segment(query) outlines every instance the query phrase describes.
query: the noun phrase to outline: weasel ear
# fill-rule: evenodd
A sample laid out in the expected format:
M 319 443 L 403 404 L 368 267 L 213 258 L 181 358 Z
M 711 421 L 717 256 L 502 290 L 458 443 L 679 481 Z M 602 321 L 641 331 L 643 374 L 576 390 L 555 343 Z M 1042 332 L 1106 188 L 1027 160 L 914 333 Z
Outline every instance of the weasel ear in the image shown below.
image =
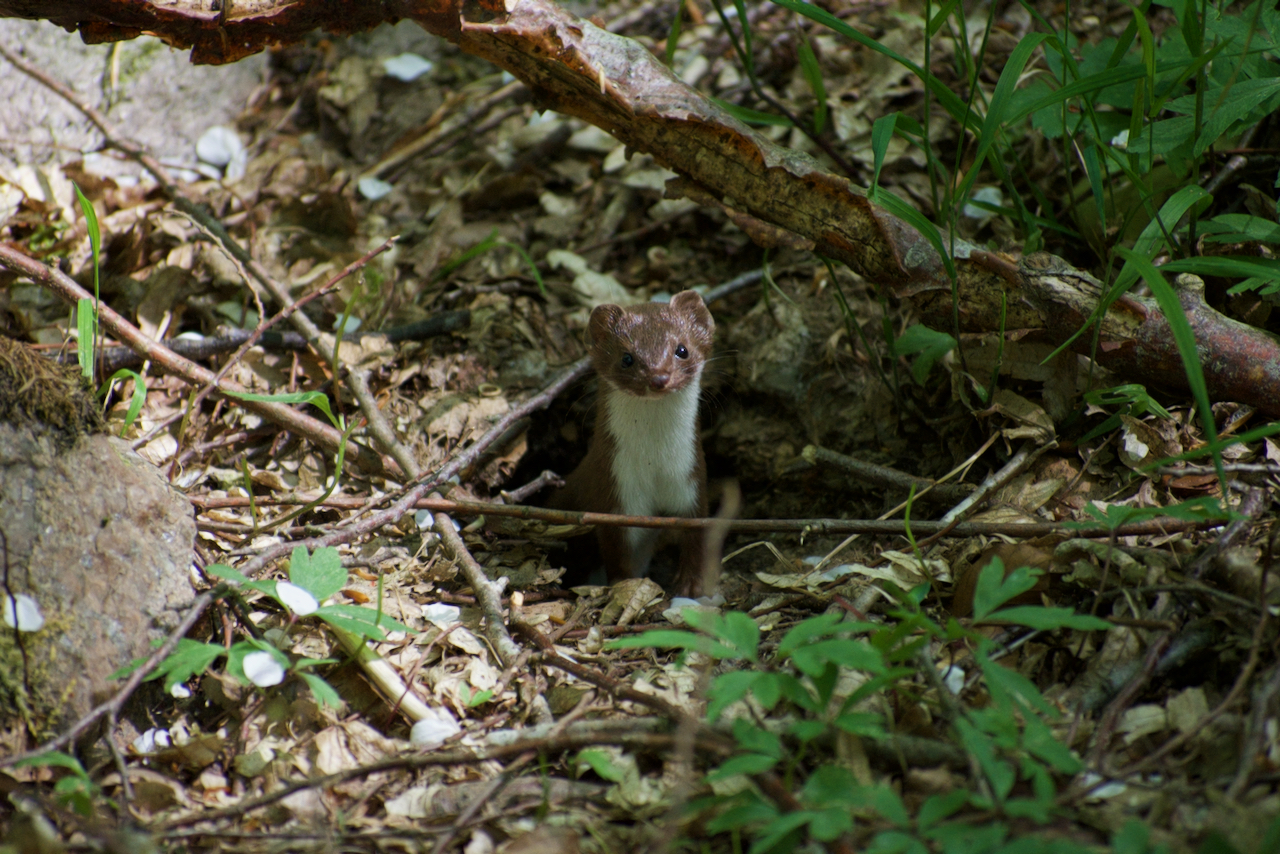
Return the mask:
M 588 343 L 591 347 L 601 343 L 607 337 L 613 334 L 616 324 L 623 314 L 623 309 L 616 305 L 606 304 L 595 307 L 590 316 L 587 333 Z
M 669 304 L 672 309 L 685 317 L 704 330 L 709 340 L 714 333 L 715 323 L 700 294 L 691 290 L 687 290 L 674 295 L 671 299 Z

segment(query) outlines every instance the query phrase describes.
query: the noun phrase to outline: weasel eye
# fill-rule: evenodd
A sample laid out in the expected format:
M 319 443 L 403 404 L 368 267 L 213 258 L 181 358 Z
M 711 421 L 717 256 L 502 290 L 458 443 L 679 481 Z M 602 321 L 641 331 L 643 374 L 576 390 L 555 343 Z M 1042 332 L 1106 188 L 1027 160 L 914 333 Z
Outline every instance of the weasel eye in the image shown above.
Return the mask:
M 630 353 L 624 353 L 621 359 L 621 364 L 623 368 L 629 368 L 633 366 L 634 362 L 634 356 Z
M 684 345 L 678 345 L 675 352 L 676 357 L 683 360 L 688 358 L 688 351 Z

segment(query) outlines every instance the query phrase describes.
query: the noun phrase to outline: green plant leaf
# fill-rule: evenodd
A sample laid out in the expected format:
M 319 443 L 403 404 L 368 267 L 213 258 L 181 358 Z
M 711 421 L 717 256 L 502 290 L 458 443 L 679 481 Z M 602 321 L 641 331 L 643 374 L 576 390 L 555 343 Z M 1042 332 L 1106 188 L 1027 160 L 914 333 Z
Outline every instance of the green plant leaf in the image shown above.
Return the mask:
M 957 789 L 950 792 L 929 797 L 921 806 L 916 817 L 917 823 L 922 830 L 927 829 L 953 815 L 968 804 L 970 797 L 969 792 L 964 789 Z
M 808 827 L 810 835 L 815 839 L 822 842 L 828 842 L 849 831 L 853 826 L 853 818 L 847 808 L 837 806 L 819 810 L 807 811 L 809 816 Z
M 785 127 L 791 127 L 792 123 L 788 118 L 781 116 L 736 105 L 716 98 L 710 98 L 714 103 L 734 118 L 746 124 L 755 125 Z
M 792 850 L 795 844 L 799 842 L 800 836 L 799 831 L 812 820 L 813 814 L 806 810 L 797 810 L 780 815 L 762 828 L 754 843 L 749 850 L 749 854 L 764 854 L 775 851 L 780 852 Z
M 157 665 L 156 669 L 146 677 L 148 681 L 164 678 L 164 688 L 167 693 L 176 685 L 203 674 L 216 660 L 227 652 L 226 648 L 217 644 L 210 644 L 184 638 L 179 640 L 173 652 Z
M 801 29 L 801 38 L 798 48 L 798 58 L 802 73 L 816 100 L 813 124 L 813 134 L 821 134 L 825 128 L 827 117 L 827 94 L 820 67 L 808 38 Z
M 94 300 L 89 298 L 82 298 L 77 301 L 76 317 L 77 335 L 77 351 L 79 364 L 83 375 L 91 379 L 93 375 L 94 353 L 94 339 L 95 321 Z
M 1002 127 L 1006 126 L 1011 100 L 1023 70 L 1031 54 L 1049 37 L 1046 33 L 1032 32 L 1022 38 L 1006 60 L 988 107 L 978 139 L 973 165 L 966 173 L 954 195 L 961 200 L 968 199 L 974 183 L 981 171 L 979 167 L 992 151 Z M 992 162 L 993 169 L 998 169 L 999 163 Z
M 1022 606 L 996 610 L 983 618 L 983 622 L 1000 621 L 1021 625 L 1040 630 L 1055 630 L 1061 628 L 1068 628 L 1087 631 L 1094 630 L 1107 630 L 1113 627 L 1106 621 L 1096 617 L 1076 613 L 1070 608 L 1031 606 Z
M 882 653 L 864 640 L 834 638 L 813 643 L 800 648 L 793 652 L 790 659 L 800 671 L 811 677 L 816 677 L 822 674 L 830 664 L 846 668 L 874 673 L 883 672 L 885 666 Z
M 887 736 L 883 716 L 867 712 L 846 712 L 836 717 L 833 723 L 836 727 L 843 731 L 851 734 L 869 738 L 881 739 Z
M 269 402 L 289 405 L 303 403 L 314 405 L 322 411 L 336 428 L 341 429 L 340 423 L 332 412 L 328 397 L 319 391 L 306 391 L 290 393 L 268 394 L 247 393 L 225 390 L 226 395 L 237 399 L 255 402 Z
M 873 172 L 871 187 L 873 192 L 879 188 L 879 178 L 888 147 L 892 139 L 897 122 L 902 113 L 895 112 L 876 119 L 873 125 L 871 137 L 871 144 L 873 156 Z
M 1280 76 L 1236 81 L 1226 86 L 1210 87 L 1203 95 L 1203 103 L 1205 110 L 1204 122 L 1193 150 L 1193 155 L 1198 157 L 1223 135 L 1230 126 L 1240 121 L 1255 121 L 1275 111 L 1280 105 Z M 1196 110 L 1196 95 L 1189 95 L 1166 102 L 1164 107 L 1171 112 L 1193 115 Z
M 952 118 L 968 129 L 972 129 L 973 120 L 966 104 L 942 81 L 909 59 L 884 45 L 878 40 L 862 33 L 840 18 L 820 7 L 802 0 L 772 0 L 775 4 L 791 10 L 810 19 L 847 38 L 906 67 L 921 80 Z
M 308 686 L 317 702 L 322 708 L 339 708 L 342 704 L 342 699 L 335 689 L 325 680 L 315 673 L 300 672 L 299 676 Z
M 379 641 L 385 639 L 387 632 L 409 632 L 408 627 L 384 614 L 379 618 L 375 609 L 356 605 L 332 604 L 317 609 L 314 614 L 326 623 L 361 637 Z
M 1016 781 L 1016 773 L 1011 764 L 997 757 L 993 743 L 987 735 L 971 724 L 969 720 L 962 718 L 956 720 L 955 725 L 963 747 L 977 762 L 985 774 L 998 802 L 1004 802 Z
M 707 719 L 711 722 L 718 720 L 720 715 L 726 707 L 743 698 L 770 674 L 752 669 L 733 671 L 718 675 L 713 681 L 708 691 Z
M 331 547 L 322 547 L 310 554 L 301 546 L 296 546 L 291 555 L 289 573 L 290 580 L 295 584 L 305 589 L 321 602 L 339 592 L 347 584 L 348 572 L 342 564 L 338 551 Z
M 669 67 L 673 67 L 674 54 L 678 46 L 678 42 L 682 31 L 684 6 L 683 2 L 677 2 L 672 22 L 667 35 L 664 56 L 664 63 Z
M 758 625 L 749 615 L 736 611 L 731 611 L 726 614 L 712 626 L 712 633 L 735 648 L 742 657 L 749 661 L 756 662 L 760 635 Z M 690 622 L 695 622 L 696 618 Z
M 973 620 L 979 621 L 985 618 L 993 611 L 1008 601 L 1028 591 L 1034 586 L 1041 572 L 1028 567 L 1017 567 L 1006 575 L 1002 560 L 996 557 L 980 571 L 974 594 L 973 611 Z
M 615 764 L 611 755 L 607 751 L 596 749 L 584 749 L 577 754 L 576 760 L 589 766 L 591 770 L 604 780 L 615 783 L 622 782 L 626 777 L 626 770 L 622 766 Z
M 733 660 L 741 657 L 736 650 L 709 637 L 691 632 L 678 630 L 653 630 L 633 637 L 616 639 L 605 644 L 605 649 L 649 648 L 684 649 L 701 653 L 718 660 L 724 659 Z
M 957 346 L 957 340 L 949 334 L 936 331 L 925 326 L 917 324 L 908 327 L 894 343 L 894 354 L 899 356 L 920 355 L 912 364 L 911 371 L 913 378 L 918 384 L 923 385 L 934 364 Z
M 1013 728 L 1012 720 L 1004 720 L 1002 716 L 1012 714 L 1008 707 L 1010 703 L 1016 703 L 1023 708 L 1036 710 L 1045 715 L 1056 716 L 1058 712 L 1044 698 L 1032 682 L 1023 675 L 992 661 L 985 654 L 978 656 L 978 661 L 983 673 L 985 682 L 995 704 L 995 709 L 987 710 L 993 714 L 992 720 L 1001 717 L 1001 722 Z
M 238 571 L 226 565 L 220 564 L 213 564 L 206 567 L 204 571 L 207 575 L 229 581 L 237 585 L 244 585 L 250 583 L 250 579 Z
M 116 371 L 103 386 L 103 393 L 109 388 L 111 384 L 119 380 L 132 379 L 135 385 L 124 420 L 120 436 L 124 437 L 127 431 L 135 421 L 145 401 L 147 393 L 147 387 L 144 376 L 132 370 L 123 368 Z
M 99 224 L 94 207 L 74 181 L 73 186 L 85 221 L 91 247 L 91 256 L 93 271 L 94 297 L 92 301 L 84 299 L 78 301 L 77 323 L 79 336 L 78 345 L 78 356 L 83 375 L 92 380 L 98 326 L 97 307 L 100 303 L 100 264 L 101 234 Z M 84 310 L 88 302 L 88 312 Z
M 810 742 L 822 737 L 829 731 L 829 727 L 824 723 L 816 720 L 796 720 L 789 725 L 786 731 L 800 742 Z
M 733 722 L 733 736 L 743 750 L 759 753 L 778 759 L 782 757 L 782 744 L 780 739 L 777 735 L 766 730 L 745 719 L 739 718 Z
M 1179 220 L 1190 208 L 1202 209 L 1212 202 L 1212 196 L 1196 184 L 1191 184 L 1175 192 L 1162 206 L 1157 216 L 1143 230 L 1131 250 L 1125 250 L 1148 261 L 1166 246 L 1165 234 L 1172 231 Z M 1128 290 L 1139 276 L 1139 269 L 1136 261 L 1128 261 L 1121 270 L 1112 286 L 1110 293 L 1118 296 Z
M 1083 764 L 1066 745 L 1055 739 L 1048 725 L 1034 714 L 1025 717 L 1023 745 L 1031 754 L 1059 773 L 1073 776 L 1083 770 Z
M 751 775 L 763 773 L 770 770 L 780 761 L 779 757 L 756 753 L 745 753 L 734 756 L 725 761 L 714 771 L 707 775 L 707 782 L 713 784 L 738 775 Z
M 1249 214 L 1221 214 L 1210 219 L 1201 221 L 1199 225 L 1200 233 L 1206 235 L 1206 242 L 1233 243 L 1255 241 L 1280 244 L 1280 224 L 1266 218 Z M 1242 258 L 1242 260 L 1259 260 L 1261 259 Z
M 709 832 L 714 833 L 733 831 L 752 824 L 766 824 L 778 818 L 780 813 L 775 807 L 753 793 L 745 792 L 740 797 L 740 801 L 711 819 L 707 825 Z
M 87 779 L 88 775 L 80 762 L 72 756 L 61 751 L 53 750 L 34 756 L 28 757 L 13 763 L 13 767 L 59 767 L 67 769 L 79 776 Z
M 879 832 L 864 850 L 866 854 L 928 854 L 929 849 L 918 839 L 914 835 L 895 830 Z M 970 849 L 951 848 L 943 847 L 943 851 L 966 851 Z
M 868 199 L 909 224 L 919 232 L 927 240 L 937 253 L 952 283 L 958 279 L 954 261 L 946 251 L 941 235 L 936 226 L 913 207 L 888 190 L 878 187 L 868 192 Z

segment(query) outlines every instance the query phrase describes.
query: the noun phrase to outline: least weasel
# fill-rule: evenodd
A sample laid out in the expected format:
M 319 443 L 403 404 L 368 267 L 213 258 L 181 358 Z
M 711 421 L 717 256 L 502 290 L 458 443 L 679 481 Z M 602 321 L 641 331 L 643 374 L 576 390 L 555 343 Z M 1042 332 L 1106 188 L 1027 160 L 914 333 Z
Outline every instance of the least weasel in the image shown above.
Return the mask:
M 712 350 L 715 324 L 700 295 L 690 290 L 675 295 L 668 304 L 651 303 L 626 307 L 605 304 L 592 310 L 587 335 L 589 354 L 600 380 L 595 431 L 585 458 L 550 501 L 553 507 L 591 512 L 690 517 L 707 515 L 705 460 L 699 437 L 699 398 L 702 371 Z M 599 527 L 596 534 L 609 583 L 645 574 L 659 541 L 658 529 Z M 677 596 L 703 594 L 703 529 L 688 529 L 680 534 L 680 559 L 671 592 Z

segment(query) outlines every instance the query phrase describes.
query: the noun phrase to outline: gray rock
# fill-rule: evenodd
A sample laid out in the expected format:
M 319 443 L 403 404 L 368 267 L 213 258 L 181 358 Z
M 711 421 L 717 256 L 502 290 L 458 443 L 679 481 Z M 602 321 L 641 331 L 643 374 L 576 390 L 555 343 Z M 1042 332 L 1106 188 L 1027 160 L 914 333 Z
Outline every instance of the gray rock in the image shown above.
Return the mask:
M 8 545 L 0 578 L 13 594 L 24 593 L 36 599 L 46 621 L 41 631 L 22 634 L 19 649 L 13 629 L 0 624 L 0 718 L 22 717 L 28 727 L 41 734 L 78 718 L 120 686 L 107 678 L 120 667 L 151 652 L 151 640 L 164 637 L 180 620 L 180 608 L 194 597 L 187 577 L 196 529 L 191 505 L 148 463 L 119 439 L 100 434 L 83 437 L 68 450 L 60 452 L 50 435 L 36 435 L 28 427 L 0 422 L 0 546 Z

